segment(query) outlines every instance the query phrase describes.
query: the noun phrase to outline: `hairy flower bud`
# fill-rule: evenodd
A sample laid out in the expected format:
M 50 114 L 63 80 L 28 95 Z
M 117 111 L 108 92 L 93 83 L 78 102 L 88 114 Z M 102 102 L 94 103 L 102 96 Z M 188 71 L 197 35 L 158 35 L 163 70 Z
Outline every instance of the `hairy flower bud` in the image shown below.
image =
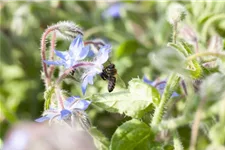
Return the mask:
M 223 46 L 223 42 L 221 37 L 216 35 L 212 37 L 211 36 L 208 46 L 207 51 L 212 52 L 222 52 Z M 218 66 L 217 58 L 213 56 L 206 56 L 208 57 L 204 57 L 204 59 L 205 63 L 201 64 L 205 67 L 210 68 L 214 68 Z
M 73 39 L 78 35 L 83 35 L 83 32 L 81 28 L 77 25 L 72 22 L 67 21 L 63 21 L 61 22 L 60 22 L 55 25 L 57 33 L 57 34 L 63 38 L 68 39 Z
M 179 36 L 187 42 L 193 45 L 195 45 L 198 40 L 197 35 L 193 28 L 189 27 L 188 25 L 184 25 L 179 31 Z
M 169 5 L 167 12 L 168 22 L 172 25 L 173 25 L 179 22 L 180 21 L 181 21 L 185 18 L 186 14 L 186 10 L 184 6 L 178 3 L 173 3 Z

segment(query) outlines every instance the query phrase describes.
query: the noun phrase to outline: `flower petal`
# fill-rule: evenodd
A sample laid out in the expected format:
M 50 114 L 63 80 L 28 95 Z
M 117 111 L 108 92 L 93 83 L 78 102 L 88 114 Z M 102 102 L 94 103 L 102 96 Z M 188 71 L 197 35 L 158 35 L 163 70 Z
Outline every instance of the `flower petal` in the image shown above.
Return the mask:
M 70 56 L 74 56 L 80 53 L 82 49 L 84 46 L 83 42 L 82 37 L 81 35 L 78 35 L 71 43 L 69 47 L 69 50 Z
M 75 59 L 77 60 L 81 60 L 85 58 L 88 54 L 89 52 L 90 46 L 85 46 L 85 47 L 81 49 L 83 50 L 79 53 L 78 58 Z
M 64 109 L 60 111 L 61 116 L 60 114 L 61 118 L 62 119 L 67 119 L 72 115 L 71 111 L 67 110 L 68 109 Z
M 154 81 L 152 81 L 146 78 L 148 77 L 144 76 L 143 79 L 144 82 L 152 86 L 155 86 L 153 85 Z
M 50 119 L 50 118 L 46 116 L 42 116 L 44 117 L 41 117 L 35 120 L 35 121 L 40 123 Z
M 77 100 L 79 101 L 73 104 L 75 105 L 71 106 L 72 110 L 74 108 L 78 109 L 85 110 L 87 109 L 91 102 L 92 101 L 82 100 Z
M 82 86 L 82 90 L 83 96 L 85 94 L 88 83 L 91 84 L 93 84 L 93 76 L 94 78 L 95 74 L 90 74 L 90 73 L 83 78 Z
M 83 95 L 85 94 L 88 83 L 88 82 L 87 78 L 84 78 L 81 86 Z
M 173 92 L 171 97 L 177 97 L 181 95 L 177 94 L 179 93 Z
M 164 91 L 166 85 L 166 81 L 161 81 L 161 82 L 155 85 L 156 89 L 159 91 L 160 95 L 162 95 Z
M 56 50 L 54 51 L 57 56 L 64 60 L 66 60 L 66 59 L 68 56 L 69 55 L 67 51 L 58 51 Z
M 72 103 L 76 100 L 80 98 L 79 96 L 70 96 L 72 97 L 68 97 L 64 102 L 64 106 L 66 107 L 70 107 Z
M 109 54 L 111 51 L 111 46 L 110 45 L 106 45 L 100 49 L 98 53 L 96 58 L 96 62 L 99 64 L 103 64 L 104 63 L 108 60 L 109 56 Z
M 110 17 L 115 18 L 119 18 L 121 16 L 121 12 L 120 11 L 123 5 L 121 4 L 123 3 L 117 3 L 113 4 L 105 10 L 102 14 L 105 19 Z
M 59 66 L 60 65 L 64 65 L 64 62 L 60 60 L 58 61 L 50 61 L 44 60 L 42 61 L 48 65 L 55 65 Z

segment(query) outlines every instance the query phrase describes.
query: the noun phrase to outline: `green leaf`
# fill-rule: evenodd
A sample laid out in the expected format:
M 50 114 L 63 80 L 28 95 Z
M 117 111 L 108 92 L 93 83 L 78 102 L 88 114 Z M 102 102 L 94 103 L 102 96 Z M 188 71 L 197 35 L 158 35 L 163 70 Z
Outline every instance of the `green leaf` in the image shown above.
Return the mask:
M 95 146 L 96 146 L 98 150 L 108 150 L 109 148 L 109 142 L 107 138 L 98 130 L 97 129 L 96 127 L 93 127 L 89 129 L 89 131 L 92 136 L 94 140 Z
M 167 45 L 172 48 L 173 48 L 184 55 L 186 57 L 189 55 L 193 54 L 193 49 L 192 51 L 193 47 L 191 45 L 186 42 L 182 41 L 181 43 L 177 44 L 176 44 L 169 42 Z
M 53 86 L 49 87 L 44 93 L 44 100 L 45 98 L 44 106 L 44 110 L 48 110 L 50 106 L 51 102 L 52 95 L 53 95 L 55 91 L 55 87 Z
M 152 141 L 150 141 L 150 138 L 147 138 L 144 140 L 135 147 L 134 150 L 150 150 L 152 147 Z
M 5 62 L 3 63 L 10 64 L 11 66 L 12 62 L 12 45 L 9 38 L 1 31 L 0 32 L 1 45 L 0 47 L 1 51 L 0 60 L 1 62 L 0 63 Z
M 6 105 L 2 102 L 4 101 L 0 100 L 0 110 L 1 114 L 3 114 L 6 119 L 11 123 L 15 123 L 17 120 L 17 118 L 13 111 L 6 107 Z
M 137 48 L 141 45 L 135 40 L 129 40 L 127 41 L 126 41 L 120 45 L 116 51 L 116 57 L 119 58 L 122 56 L 129 55 L 130 55 L 136 52 Z
M 202 72 L 203 74 L 203 70 L 201 66 L 198 62 L 197 60 L 193 60 L 193 61 L 188 62 L 187 66 L 188 70 L 190 73 L 190 74 L 193 79 L 198 79 L 202 77 L 203 76 Z
M 152 105 L 150 104 L 158 105 L 160 99 L 160 95 L 157 90 L 153 87 L 149 86 L 139 79 L 134 79 L 129 82 L 129 90 L 119 92 L 103 94 L 99 94 L 93 95 L 90 99 L 92 100 L 92 104 L 96 105 L 110 112 L 113 112 L 127 115 L 128 116 L 135 118 L 141 118 L 144 114 L 152 109 Z
M 151 133 L 151 130 L 149 126 L 142 122 L 136 119 L 132 119 L 132 120 L 126 122 L 119 127 L 117 129 L 113 135 L 111 140 L 110 147 L 111 150 L 130 150 L 134 149 L 137 145 L 149 137 Z
M 209 137 L 211 141 L 215 144 L 222 145 L 225 143 L 225 132 L 224 128 L 225 124 L 219 123 L 215 124 L 210 130 L 209 133 Z

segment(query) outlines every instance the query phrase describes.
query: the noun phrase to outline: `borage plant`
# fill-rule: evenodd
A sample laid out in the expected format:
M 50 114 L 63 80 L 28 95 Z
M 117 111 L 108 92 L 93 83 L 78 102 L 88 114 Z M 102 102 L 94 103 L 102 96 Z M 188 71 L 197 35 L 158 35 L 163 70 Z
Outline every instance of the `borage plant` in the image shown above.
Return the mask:
M 112 64 L 109 60 L 110 53 L 112 49 L 111 45 L 98 42 L 94 40 L 84 41 L 83 36 L 84 34 L 81 28 L 70 22 L 60 22 L 46 29 L 42 37 L 41 44 L 41 51 L 43 71 L 43 78 L 46 88 L 44 110 L 42 117 L 35 121 L 40 122 L 49 121 L 50 125 L 55 124 L 66 125 L 76 130 L 78 124 L 93 137 L 97 149 L 127 150 L 134 149 L 140 150 L 147 149 L 172 149 L 181 150 L 189 146 L 181 144 L 186 137 L 180 137 L 179 127 L 192 124 L 192 127 L 187 129 L 191 132 L 190 149 L 195 149 L 196 141 L 201 120 L 203 124 L 213 118 L 217 117 L 216 123 L 208 128 L 209 134 L 205 135 L 212 141 L 210 147 L 216 148 L 222 146 L 225 140 L 225 134 L 216 137 L 225 125 L 224 118 L 223 108 L 225 101 L 225 95 L 224 91 L 225 87 L 224 64 L 225 55 L 222 51 L 222 43 L 220 37 L 212 37 L 207 51 L 199 52 L 198 39 L 192 28 L 186 25 L 181 28 L 182 22 L 187 14 L 186 9 L 181 5 L 176 3 L 172 3 L 168 10 L 168 21 L 171 25 L 173 30 L 172 41 L 167 44 L 167 48 L 156 53 L 152 53 L 149 55 L 153 65 L 160 70 L 169 76 L 161 81 L 160 77 L 153 81 L 151 81 L 145 77 L 143 79 L 135 78 L 128 82 L 128 88 L 118 92 L 88 95 L 85 94 L 89 84 L 94 84 L 94 78 L 99 75 L 104 79 L 111 81 L 113 85 L 116 84 L 115 71 L 114 64 L 110 67 L 104 67 L 108 63 Z M 122 114 L 131 118 L 116 129 L 110 141 L 94 127 L 91 124 L 85 111 L 89 105 L 97 106 L 109 112 Z M 71 74 L 75 74 L 80 80 L 80 85 L 83 95 L 77 96 L 68 96 L 61 85 L 62 81 Z M 72 40 L 68 51 L 63 51 L 55 50 L 56 36 Z M 51 32 L 51 46 L 49 58 L 46 58 L 46 38 Z M 171 113 L 175 104 L 181 105 L 174 110 L 180 113 L 176 116 Z M 60 70 L 57 77 L 53 76 L 57 66 Z M 82 72 L 79 75 L 75 72 Z M 54 55 L 58 56 L 55 59 Z

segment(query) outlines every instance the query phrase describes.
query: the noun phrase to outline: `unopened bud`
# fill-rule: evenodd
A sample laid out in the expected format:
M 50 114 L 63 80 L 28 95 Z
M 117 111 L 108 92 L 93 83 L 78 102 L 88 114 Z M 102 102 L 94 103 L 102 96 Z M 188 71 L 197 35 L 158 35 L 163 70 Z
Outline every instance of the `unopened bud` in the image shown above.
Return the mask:
M 66 21 L 62 21 L 64 22 L 60 22 L 55 25 L 57 33 L 57 34 L 63 38 L 68 39 L 74 39 L 78 34 L 83 35 L 83 32 L 81 28 L 77 25 L 72 22 Z
M 216 36 L 211 37 L 210 42 L 209 40 L 208 51 L 214 52 L 218 52 L 222 51 L 223 47 L 222 38 L 218 36 L 214 35 Z
M 182 27 L 179 31 L 179 36 L 183 39 L 190 44 L 191 44 L 195 45 L 198 40 L 196 33 L 192 28 L 186 25 Z
M 212 52 L 218 53 L 222 51 L 223 47 L 223 45 L 222 38 L 218 36 L 214 36 L 210 38 L 209 44 L 207 50 L 207 51 Z M 214 68 L 218 66 L 217 59 L 216 57 L 212 56 L 206 56 L 208 57 L 204 57 L 204 59 L 205 63 L 201 64 L 205 67 L 210 68 Z
M 186 14 L 186 10 L 184 6 L 178 3 L 174 3 L 170 4 L 167 11 L 168 21 L 171 25 L 173 25 L 181 21 L 185 18 Z

